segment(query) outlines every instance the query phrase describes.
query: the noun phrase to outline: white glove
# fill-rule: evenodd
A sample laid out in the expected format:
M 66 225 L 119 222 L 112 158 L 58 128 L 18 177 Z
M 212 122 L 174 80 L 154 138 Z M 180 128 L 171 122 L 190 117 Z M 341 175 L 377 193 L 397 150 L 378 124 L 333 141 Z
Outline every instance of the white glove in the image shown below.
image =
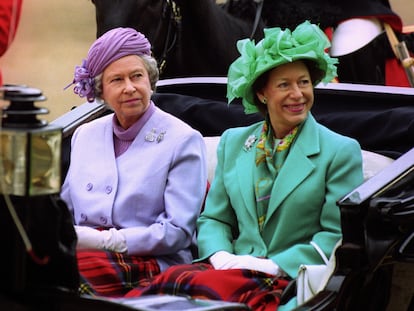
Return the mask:
M 220 251 L 213 254 L 210 258 L 210 262 L 216 270 L 235 269 L 248 269 L 258 271 L 269 274 L 278 276 L 282 273 L 278 266 L 272 260 L 263 258 L 259 258 L 249 255 L 237 255 L 231 254 L 225 251 Z
M 211 265 L 217 270 L 231 269 L 231 264 L 234 264 L 236 255 L 230 253 L 225 251 L 218 251 L 209 258 Z
M 111 251 L 118 252 L 122 253 L 127 251 L 127 248 L 125 236 L 115 228 L 100 231 L 96 229 L 90 227 L 84 226 L 78 226 L 74 226 L 78 238 L 77 245 L 77 249 L 103 249 Z

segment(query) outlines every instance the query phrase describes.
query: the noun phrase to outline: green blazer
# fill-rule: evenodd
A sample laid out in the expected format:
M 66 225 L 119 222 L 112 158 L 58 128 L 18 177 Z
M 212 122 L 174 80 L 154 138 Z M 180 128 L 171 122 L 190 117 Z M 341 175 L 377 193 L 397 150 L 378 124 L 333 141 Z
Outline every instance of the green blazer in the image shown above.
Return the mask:
M 218 162 L 212 184 L 206 199 L 205 208 L 197 221 L 198 231 L 198 245 L 200 258 L 196 261 L 203 261 L 216 252 L 222 250 L 239 255 L 249 254 L 254 256 L 270 258 L 291 277 L 296 277 L 300 264 L 320 264 L 324 261 L 309 242 L 315 241 L 324 252 L 328 259 L 337 241 L 341 238 L 340 211 L 335 202 L 362 183 L 363 179 L 361 149 L 357 141 L 334 132 L 316 122 L 310 113 L 284 163 L 274 183 L 269 204 L 268 212 L 262 232 L 259 231 L 256 210 L 253 180 L 257 139 L 250 148 L 246 148 L 246 140 L 252 135 L 259 139 L 263 121 L 250 126 L 226 130 L 221 137 L 217 150 Z

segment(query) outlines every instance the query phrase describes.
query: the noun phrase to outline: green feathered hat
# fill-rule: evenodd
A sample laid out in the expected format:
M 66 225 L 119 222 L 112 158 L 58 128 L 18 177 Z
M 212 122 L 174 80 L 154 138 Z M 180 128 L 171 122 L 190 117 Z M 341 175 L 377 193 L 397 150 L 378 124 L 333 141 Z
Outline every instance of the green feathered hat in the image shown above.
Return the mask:
M 284 64 L 298 60 L 310 60 L 315 62 L 320 70 L 324 71 L 324 77 L 320 80 L 326 83 L 331 81 L 337 74 L 336 69 L 337 59 L 330 57 L 326 51 L 330 46 L 330 42 L 324 33 L 318 26 L 307 21 L 301 24 L 292 32 L 288 29 L 283 30 L 279 27 L 264 29 L 264 38 L 255 45 L 254 41 L 247 39 L 239 40 L 236 45 L 240 55 L 230 66 L 228 72 L 227 93 L 227 97 L 229 104 L 236 98 L 242 98 L 242 102 L 245 109 L 245 113 L 253 113 L 258 111 L 257 107 L 254 103 L 255 94 L 253 92 L 252 87 L 257 78 L 262 74 L 271 69 Z M 312 81 L 316 84 L 321 81 Z

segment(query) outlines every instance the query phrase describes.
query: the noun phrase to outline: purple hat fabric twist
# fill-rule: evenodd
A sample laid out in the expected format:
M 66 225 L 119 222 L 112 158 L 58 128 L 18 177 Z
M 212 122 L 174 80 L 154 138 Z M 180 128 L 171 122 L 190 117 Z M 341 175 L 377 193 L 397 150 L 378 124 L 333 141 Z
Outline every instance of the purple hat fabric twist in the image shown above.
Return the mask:
M 146 55 L 151 56 L 151 45 L 147 38 L 141 33 L 132 28 L 127 28 L 119 27 L 108 31 L 100 37 L 93 43 L 88 52 L 87 58 L 83 60 L 82 65 L 75 67 L 74 80 L 69 86 L 75 84 L 74 89 L 74 93 L 78 94 L 81 97 L 86 97 L 89 102 L 93 102 L 95 98 L 94 83 L 94 79 L 97 75 L 101 74 L 106 67 L 113 62 L 125 56 L 132 55 Z

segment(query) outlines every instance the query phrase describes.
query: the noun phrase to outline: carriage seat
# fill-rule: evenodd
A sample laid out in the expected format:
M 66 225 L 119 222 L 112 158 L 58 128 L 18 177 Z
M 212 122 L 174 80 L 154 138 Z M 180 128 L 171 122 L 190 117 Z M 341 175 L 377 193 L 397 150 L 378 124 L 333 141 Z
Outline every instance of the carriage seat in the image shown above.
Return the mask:
M 362 150 L 363 166 L 363 171 L 364 181 L 368 180 L 394 161 L 393 159 L 370 151 Z M 214 177 L 215 169 L 217 162 L 217 156 L 216 151 L 220 136 L 213 136 L 211 137 L 203 137 L 206 144 L 207 153 L 207 157 L 208 180 L 210 184 Z

